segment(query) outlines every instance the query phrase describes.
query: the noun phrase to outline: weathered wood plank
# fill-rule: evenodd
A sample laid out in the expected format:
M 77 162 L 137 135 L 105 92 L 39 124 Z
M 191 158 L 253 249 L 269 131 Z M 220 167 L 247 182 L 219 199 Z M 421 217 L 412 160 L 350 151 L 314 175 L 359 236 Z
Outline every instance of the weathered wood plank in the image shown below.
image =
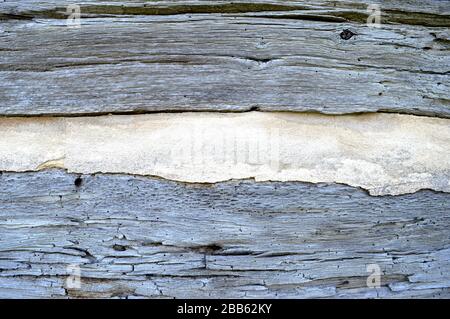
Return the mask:
M 252 109 L 294 111 L 315 111 L 334 114 L 383 111 L 446 117 L 450 116 L 448 75 L 450 70 L 448 2 L 431 1 L 429 7 L 414 1 L 395 1 L 386 3 L 388 10 L 409 15 L 414 12 L 423 19 L 414 23 L 387 19 L 380 29 L 366 27 L 365 1 L 328 3 L 322 1 L 310 2 L 280 1 L 269 4 L 215 2 L 125 3 L 130 12 L 122 8 L 123 2 L 110 2 L 101 5 L 85 2 L 81 9 L 87 16 L 79 29 L 66 28 L 59 2 L 7 2 L 1 11 L 10 16 L 0 24 L 0 115 L 54 114 L 82 114 L 120 112 L 182 111 L 194 110 L 245 111 Z M 358 34 L 348 40 L 342 40 L 339 33 L 348 28 Z M 28 15 L 36 20 L 13 20 Z M 438 24 L 430 27 L 432 20 Z M 60 19 L 41 19 L 49 17 Z
M 343 185 L 321 183 L 232 181 L 214 184 L 193 184 L 128 175 L 70 174 L 59 169 L 31 173 L 0 172 L 0 298 L 58 297 L 175 298 L 245 297 L 276 298 L 450 298 L 449 194 L 425 190 L 402 196 L 371 197 L 363 190 Z M 362 112 L 394 112 L 450 118 L 449 100 L 450 1 L 389 0 L 382 3 L 382 28 L 366 27 L 368 0 L 332 1 L 95 1 L 81 1 L 82 28 L 66 28 L 65 3 L 55 0 L 0 1 L 0 115 L 77 115 L 171 111 L 310 111 L 334 114 Z M 426 187 L 448 191 L 448 127 L 445 120 L 418 118 L 417 123 L 368 121 L 370 114 L 343 124 L 347 117 L 329 118 L 317 127 L 319 115 L 304 114 L 304 132 L 291 123 L 282 126 L 297 144 L 285 148 L 298 159 L 282 168 L 296 172 L 306 163 L 318 164 L 315 174 L 333 182 L 341 167 L 348 167 L 341 182 L 362 186 L 379 195 L 414 191 Z M 109 129 L 131 127 L 120 118 L 111 128 L 108 119 L 77 118 L 1 119 L 0 154 L 2 167 L 11 170 L 40 170 L 52 167 L 68 167 L 75 171 L 97 171 L 98 158 L 81 161 L 93 148 L 104 155 L 113 141 Z M 145 138 L 160 131 L 144 124 L 146 116 L 140 115 L 131 121 L 138 127 L 129 135 L 142 152 L 121 147 L 121 158 L 107 159 L 108 171 L 148 172 L 148 159 L 162 160 L 163 153 L 144 152 Z M 329 160 L 367 157 L 390 174 L 376 174 L 360 163 L 323 167 L 322 159 Z M 368 263 L 380 265 L 382 286 L 374 290 L 366 285 Z M 81 266 L 82 284 L 79 290 L 66 285 L 70 265 Z M 389 144 L 375 157 L 373 144 L 381 140 Z M 258 126 L 253 116 L 268 117 L 267 113 L 249 113 L 241 116 Z M 346 41 L 339 36 L 347 28 L 357 34 Z M 395 179 L 400 183 L 376 184 L 374 180 Z M 321 143 L 308 144 L 334 129 Z M 293 114 L 270 114 L 289 121 Z M 248 122 L 244 120 L 230 129 L 245 128 Z M 157 171 L 162 177 L 173 178 L 176 174 Z M 100 135 L 106 138 L 103 143 L 92 145 Z M 231 174 L 233 169 L 218 169 L 220 174 Z M 188 123 L 194 124 L 196 115 L 182 114 L 193 118 Z M 192 169 L 187 176 L 197 176 Z
M 450 297 L 449 195 L 428 191 L 394 197 L 371 197 L 360 189 L 334 184 L 276 183 L 256 183 L 249 181 L 234 181 L 212 185 L 186 184 L 156 179 L 121 175 L 85 175 L 74 183 L 79 176 L 55 170 L 35 173 L 3 173 L 0 178 L 0 297 L 272 297 L 276 298 L 321 297 L 331 298 L 348 297 Z M 378 264 L 383 272 L 381 288 L 375 289 L 366 287 L 366 264 Z M 67 264 L 80 264 L 82 280 L 81 289 L 66 289 Z
M 126 14 L 137 15 L 161 15 L 211 13 L 225 14 L 229 13 L 274 12 L 310 10 L 310 13 L 328 11 L 330 15 L 344 18 L 352 21 L 365 22 L 368 6 L 374 3 L 370 0 L 330 1 L 326 0 L 293 1 L 289 0 L 258 0 L 224 1 L 186 0 L 166 1 L 124 0 L 103 1 L 93 0 L 76 1 L 81 6 L 85 8 L 85 14 L 108 15 L 122 15 Z M 397 23 L 409 23 L 423 25 L 432 25 L 440 22 L 436 21 L 442 19 L 448 23 L 446 15 L 450 14 L 449 0 L 389 0 L 381 2 L 380 6 L 383 10 L 383 16 L 384 22 Z M 31 17 L 64 17 L 64 12 L 67 4 L 57 0 L 29 0 L 25 1 L 9 0 L 1 3 L 0 13 L 20 15 Z M 5 16 L 5 18 L 14 18 L 14 16 Z

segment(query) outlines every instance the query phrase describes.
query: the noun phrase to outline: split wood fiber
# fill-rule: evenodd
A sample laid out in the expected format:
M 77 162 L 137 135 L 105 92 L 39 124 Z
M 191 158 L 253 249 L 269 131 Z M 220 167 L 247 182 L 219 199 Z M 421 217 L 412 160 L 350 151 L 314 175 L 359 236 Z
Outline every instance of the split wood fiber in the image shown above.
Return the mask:
M 450 282 L 449 194 L 425 190 L 406 195 L 372 197 L 361 189 L 335 184 L 315 184 L 295 182 L 273 182 L 233 181 L 208 185 L 188 184 L 152 178 L 115 174 L 77 175 L 58 170 L 49 170 L 44 172 L 4 173 L 0 176 L 0 295 L 5 298 L 85 298 L 89 297 L 116 298 L 422 298 L 450 298 Z M 368 267 L 376 263 L 381 269 L 381 288 L 367 288 Z M 68 288 L 69 265 L 79 265 L 81 273 L 81 289 Z M 81 183 L 74 184 L 81 177 Z

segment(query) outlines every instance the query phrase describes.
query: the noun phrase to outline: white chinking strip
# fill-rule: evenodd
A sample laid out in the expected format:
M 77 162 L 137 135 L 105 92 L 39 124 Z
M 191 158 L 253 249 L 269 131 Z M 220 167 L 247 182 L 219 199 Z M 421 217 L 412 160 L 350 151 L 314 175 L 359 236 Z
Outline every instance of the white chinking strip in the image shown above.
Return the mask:
M 212 183 L 234 179 L 253 178 L 257 181 L 291 181 L 341 183 L 366 189 L 373 195 L 395 195 L 414 192 L 423 189 L 450 192 L 450 120 L 444 119 L 394 114 L 371 114 L 336 116 L 301 113 L 265 113 L 259 112 L 237 113 L 165 113 L 141 115 L 116 115 L 92 117 L 57 118 L 0 118 L 0 171 L 32 171 L 53 167 L 63 168 L 70 172 L 81 173 L 117 173 L 159 176 L 167 179 L 186 182 Z

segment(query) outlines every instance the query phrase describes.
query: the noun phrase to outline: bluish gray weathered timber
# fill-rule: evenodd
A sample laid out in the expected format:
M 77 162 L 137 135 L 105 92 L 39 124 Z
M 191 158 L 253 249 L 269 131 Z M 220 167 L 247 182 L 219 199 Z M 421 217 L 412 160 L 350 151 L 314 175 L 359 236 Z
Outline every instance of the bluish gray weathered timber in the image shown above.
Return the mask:
M 424 189 L 408 195 L 371 197 L 364 189 L 338 184 L 236 180 L 207 184 L 186 183 L 126 174 L 72 174 L 48 167 L 61 167 L 62 156 L 37 164 L 38 172 L 0 171 L 0 298 L 402 298 L 450 298 L 450 194 Z M 335 114 L 391 112 L 438 117 L 450 122 L 450 0 L 393 0 L 377 1 L 381 6 L 381 28 L 367 26 L 369 0 L 330 1 L 326 0 L 296 1 L 280 0 L 202 1 L 89 0 L 73 1 L 81 7 L 81 27 L 66 27 L 68 0 L 0 0 L 0 117 L 24 116 L 30 118 L 3 120 L 4 141 L 0 146 L 9 151 L 37 150 L 39 145 L 54 145 L 63 135 L 48 136 L 49 125 L 38 126 L 47 119 L 32 116 L 79 117 L 80 124 L 89 116 L 130 113 L 142 118 L 141 113 L 199 111 L 218 112 L 285 111 Z M 333 135 L 340 143 L 321 141 L 318 133 L 305 132 L 305 139 L 330 146 L 344 157 L 361 152 L 370 153 L 377 141 L 375 137 L 361 144 Z M 417 155 L 428 164 L 397 171 L 401 176 L 413 173 L 425 180 L 429 173 L 423 168 L 447 157 L 429 159 L 431 152 L 414 150 L 394 151 L 381 158 L 385 161 L 408 162 L 409 155 Z M 381 267 L 381 288 L 367 286 L 368 264 Z M 66 283 L 74 267 L 81 267 L 81 286 L 78 290 Z M 5 159 L 5 167 L 29 162 L 34 153 Z M 363 135 L 350 129 L 366 125 L 362 120 L 341 129 L 356 141 Z M 42 129 L 24 136 L 17 128 L 22 120 Z M 425 141 L 434 135 L 417 124 L 411 134 Z M 357 162 L 353 174 L 369 179 L 372 174 Z M 434 151 L 445 155 L 449 148 L 442 141 Z M 411 136 L 408 132 L 397 135 L 390 146 Z M 449 185 L 447 170 L 438 181 L 441 186 Z M 98 135 L 90 134 L 94 146 L 102 142 Z M 80 148 L 61 143 L 76 155 Z M 51 147 L 40 147 L 45 155 L 51 155 Z M 398 133 L 399 124 L 388 128 Z M 330 129 L 337 124 L 329 118 Z M 420 116 L 418 122 L 432 120 Z M 235 127 L 242 133 L 245 125 Z M 133 131 L 133 126 L 119 126 Z M 424 150 L 433 143 L 423 143 Z
M 450 1 L 391 1 L 381 3 L 382 28 L 375 28 L 366 26 L 368 1 L 333 2 L 321 1 L 189 1 L 156 2 L 142 1 L 81 1 L 82 24 L 80 28 L 66 28 L 66 4 L 59 1 L 32 1 L 0 2 L 0 65 L 0 115 L 70 115 L 168 111 L 245 111 L 252 110 L 311 111 L 335 114 L 383 111 L 445 117 L 449 117 L 450 25 Z M 357 34 L 348 40 L 341 39 L 340 33 L 347 29 Z
M 73 175 L 56 170 L 34 173 L 3 173 L 0 178 L 0 297 L 121 297 L 201 298 L 220 297 L 297 298 L 304 297 L 343 298 L 450 297 L 450 200 L 448 194 L 425 191 L 399 196 L 372 197 L 360 189 L 334 184 L 280 183 L 255 183 L 251 181 L 233 181 L 215 184 L 185 184 L 158 179 L 118 175 Z M 64 288 L 68 264 L 81 264 L 82 285 L 80 290 Z M 366 288 L 367 264 L 380 264 L 382 272 L 382 288 Z

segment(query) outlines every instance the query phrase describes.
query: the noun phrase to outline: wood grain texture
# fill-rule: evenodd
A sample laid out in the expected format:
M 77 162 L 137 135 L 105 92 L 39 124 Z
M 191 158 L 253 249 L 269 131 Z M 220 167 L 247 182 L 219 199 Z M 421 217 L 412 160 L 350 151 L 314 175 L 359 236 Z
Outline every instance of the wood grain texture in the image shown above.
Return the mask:
M 244 0 L 238 1 L 216 0 L 174 0 L 168 1 L 138 0 L 83 0 L 76 3 L 87 9 L 84 14 L 109 15 L 122 15 L 126 14 L 137 15 L 167 15 L 193 13 L 237 13 L 260 12 L 278 12 L 298 10 L 308 10 L 312 12 L 326 11 L 335 16 L 341 15 L 347 19 L 362 21 L 366 20 L 365 14 L 368 6 L 374 3 L 370 0 L 354 0 L 340 1 L 318 0 L 299 1 L 291 0 Z M 450 14 L 449 0 L 384 0 L 377 2 L 384 10 L 383 19 L 391 23 L 419 23 L 431 25 L 439 23 L 439 18 L 446 20 L 446 15 Z M 55 17 L 59 18 L 63 17 L 67 3 L 61 2 L 61 0 L 9 0 L 1 2 L 0 13 L 5 14 L 4 18 L 14 18 L 14 15 L 20 15 L 24 18 L 31 18 L 37 16 Z
M 173 1 L 169 2 L 125 1 L 84 1 L 80 3 L 83 16 L 81 28 L 73 29 L 65 27 L 65 10 L 60 1 L 10 1 L 0 4 L 0 62 L 0 115 L 56 114 L 61 115 L 124 112 L 185 111 L 245 111 L 257 109 L 267 111 L 310 111 L 334 114 L 383 111 L 445 117 L 450 115 L 449 101 L 450 37 L 448 30 L 450 24 L 449 1 L 430 1 L 386 1 L 382 2 L 383 28 L 370 28 L 366 25 L 368 1 L 269 1 L 244 1 L 237 3 L 225 1 Z M 358 34 L 348 40 L 341 39 L 340 34 L 346 28 Z
M 198 298 L 223 297 L 297 298 L 302 297 L 335 298 L 352 297 L 376 298 L 417 297 L 450 297 L 449 195 L 430 191 L 394 197 L 372 197 L 361 190 L 337 184 L 273 183 L 255 183 L 251 181 L 234 181 L 212 185 L 186 184 L 156 179 L 119 175 L 75 175 L 56 170 L 34 173 L 3 173 L 0 178 L 0 297 L 117 297 L 121 298 L 160 297 Z M 381 289 L 366 288 L 366 265 L 378 263 L 383 271 Z M 82 285 L 80 290 L 66 289 L 67 264 L 81 264 Z
M 393 112 L 450 118 L 450 0 L 381 0 L 382 28 L 366 26 L 368 0 L 256 1 L 149 1 L 139 0 L 81 1 L 82 27 L 67 28 L 65 2 L 58 0 L 0 1 L 0 116 L 58 115 L 64 118 L 2 119 L 3 127 L 26 147 L 11 148 L 12 137 L 0 141 L 0 150 L 45 154 L 50 159 L 42 163 L 39 157 L 16 156 L 1 165 L 33 163 L 40 172 L 0 172 L 0 298 L 416 298 L 450 298 L 450 194 L 425 189 L 409 195 L 372 197 L 363 189 L 337 184 L 235 180 L 211 184 L 181 183 L 158 178 L 118 174 L 73 174 L 50 167 L 62 167 L 67 145 L 55 143 L 64 135 L 65 125 L 50 127 L 43 122 L 83 122 L 89 114 L 207 111 L 228 112 L 267 111 L 286 111 L 340 114 L 371 112 Z M 382 271 L 381 288 L 367 288 L 368 264 L 378 264 Z M 80 265 L 82 281 L 80 290 L 67 287 L 68 265 Z M 428 132 L 420 124 L 435 120 L 420 117 L 410 133 L 430 139 L 447 129 Z M 18 130 L 20 121 L 26 121 L 39 133 L 25 139 Z M 409 152 L 393 147 L 394 153 L 379 160 L 402 162 Z M 448 169 L 436 179 L 436 190 L 448 185 Z M 344 155 L 353 154 L 356 144 L 348 140 L 344 131 L 342 140 L 347 141 Z M 364 121 L 357 121 L 355 137 L 365 136 Z M 432 157 L 444 161 L 448 148 L 443 138 L 442 151 Z M 339 34 L 349 28 L 355 35 L 346 41 Z M 379 121 L 380 130 L 406 128 L 398 124 L 383 128 Z M 409 134 L 393 137 L 391 146 Z M 81 149 L 72 144 L 73 156 Z M 429 148 L 436 140 L 418 147 Z M 432 153 L 424 151 L 424 159 Z M 404 177 L 407 171 L 397 170 Z

